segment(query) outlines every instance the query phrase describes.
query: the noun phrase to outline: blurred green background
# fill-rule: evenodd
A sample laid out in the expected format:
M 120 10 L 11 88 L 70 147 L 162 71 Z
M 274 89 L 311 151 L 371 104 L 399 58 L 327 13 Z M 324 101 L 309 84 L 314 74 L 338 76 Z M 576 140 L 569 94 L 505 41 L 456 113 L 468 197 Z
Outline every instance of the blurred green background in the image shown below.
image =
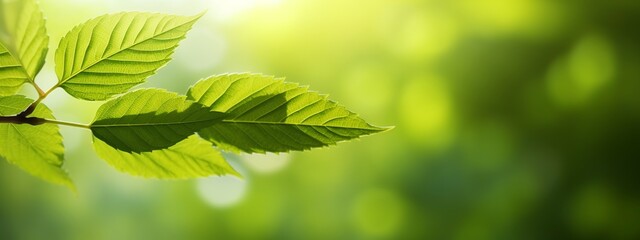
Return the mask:
M 144 87 L 160 87 L 183 93 L 199 79 L 224 72 L 259 72 L 284 77 L 326 94 L 376 125 L 396 125 L 393 131 L 309 152 L 275 155 L 226 155 L 245 178 L 217 177 L 187 181 L 164 181 L 136 178 L 117 172 L 93 154 L 89 131 L 62 126 L 66 149 L 66 167 L 79 188 L 77 196 L 63 188 L 45 183 L 2 161 L 0 165 L 0 239 L 435 239 L 640 239 L 639 143 L 640 139 L 640 1 L 516 0 L 371 0 L 40 0 L 51 38 L 48 62 L 37 81 L 46 87 L 54 84 L 52 55 L 60 38 L 74 25 L 101 14 L 122 11 L 151 11 L 192 15 L 208 8 L 208 14 L 197 23 L 174 55 L 174 60 L 148 80 Z M 46 101 L 59 119 L 89 123 L 99 103 L 74 100 L 59 88 Z

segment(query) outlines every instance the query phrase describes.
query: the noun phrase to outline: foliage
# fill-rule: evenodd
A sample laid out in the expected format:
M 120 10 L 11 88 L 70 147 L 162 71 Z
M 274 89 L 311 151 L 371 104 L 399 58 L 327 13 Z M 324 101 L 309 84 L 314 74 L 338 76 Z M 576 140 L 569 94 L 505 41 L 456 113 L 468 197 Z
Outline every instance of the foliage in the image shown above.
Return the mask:
M 6 95 L 16 93 L 20 88 L 22 84 L 27 83 L 35 84 L 35 76 L 43 66 L 45 57 L 48 50 L 48 36 L 46 32 L 44 19 L 36 4 L 32 1 L 12 1 L 6 3 L 2 1 L 2 8 L 0 8 L 0 94 Z
M 63 163 L 64 153 L 64 149 L 58 125 L 52 124 L 43 124 L 35 126 L 27 124 L 13 123 L 0 123 L 0 131 L 4 135 L 0 139 L 0 155 L 10 162 L 35 175 L 51 182 L 62 184 L 70 187 L 74 187 L 70 179 L 64 170 L 60 169 Z M 4 116 L 16 114 L 28 108 L 33 101 L 23 96 L 17 95 L 0 97 L 0 114 Z M 49 119 L 54 119 L 51 112 L 44 104 L 38 104 L 31 116 Z
M 59 81 L 58 85 L 65 89 L 68 93 L 77 98 L 89 100 L 104 100 L 116 94 L 120 94 L 141 83 L 158 69 L 167 63 L 174 50 L 190 28 L 201 15 L 190 17 L 184 17 L 160 14 L 136 13 L 121 13 L 102 16 L 88 21 L 72 30 L 61 40 L 55 56 L 56 70 Z
M 0 140 L 0 155 L 28 172 L 51 182 L 73 187 L 73 183 L 62 168 L 64 150 L 58 124 L 90 129 L 93 134 L 94 147 L 98 155 L 118 170 L 139 176 L 168 179 L 230 174 L 239 175 L 222 157 L 217 149 L 254 153 L 298 151 L 321 147 L 383 131 L 387 129 L 370 125 L 353 113 L 324 96 L 278 78 L 256 74 L 225 74 L 201 80 L 192 87 L 186 96 L 159 89 L 141 89 L 129 92 L 131 88 L 142 83 L 168 62 L 175 49 L 202 14 L 188 17 L 135 12 L 103 15 L 88 21 L 74 28 L 63 37 L 55 53 L 55 69 L 59 82 L 46 92 L 36 84 L 35 77 L 44 64 L 48 42 L 43 16 L 34 1 L 3 2 L 0 15 L 0 129 L 4 136 Z M 88 101 L 109 100 L 97 109 L 95 120 L 89 125 L 55 120 L 50 110 L 41 102 L 58 86 L 74 97 Z M 25 82 L 33 85 L 39 94 L 35 101 L 15 94 Z
M 222 112 L 215 112 L 199 104 L 188 100 L 183 96 L 158 89 L 144 89 L 131 92 L 107 102 L 98 109 L 95 120 L 90 127 L 95 137 L 100 139 L 117 149 L 128 152 L 145 152 L 169 147 L 186 138 L 202 128 L 208 127 L 219 121 L 226 115 Z
M 203 137 L 224 149 L 248 152 L 284 152 L 292 150 L 302 150 L 334 144 L 340 141 L 356 138 L 360 136 L 382 131 L 385 128 L 375 127 L 370 125 L 356 115 L 323 96 L 292 83 L 286 83 L 281 79 L 255 74 L 230 74 L 217 76 L 202 80 L 190 88 L 187 94 L 188 98 L 207 106 L 213 111 L 225 112 L 228 116 L 219 122 L 214 122 L 212 126 L 197 132 Z

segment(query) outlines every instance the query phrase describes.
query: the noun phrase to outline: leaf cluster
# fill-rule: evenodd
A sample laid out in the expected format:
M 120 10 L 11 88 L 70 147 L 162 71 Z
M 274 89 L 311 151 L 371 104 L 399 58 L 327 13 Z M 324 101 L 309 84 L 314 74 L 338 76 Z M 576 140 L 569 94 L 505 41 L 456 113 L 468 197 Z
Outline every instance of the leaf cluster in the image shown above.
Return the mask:
M 239 175 L 223 158 L 219 150 L 253 153 L 301 151 L 330 145 L 386 130 L 366 123 L 362 118 L 322 95 L 282 79 L 264 75 L 244 73 L 216 75 L 199 81 L 189 89 L 186 95 L 151 88 L 132 90 L 167 63 L 180 42 L 202 15 L 182 16 L 154 13 L 130 12 L 103 15 L 87 21 L 71 29 L 60 41 L 55 53 L 55 71 L 59 82 L 44 92 L 35 81 L 45 61 L 49 41 L 43 16 L 38 6 L 33 0 L 13 1 L 0 0 L 0 132 L 4 135 L 0 139 L 0 156 L 30 173 L 45 180 L 74 188 L 72 181 L 63 167 L 64 155 L 63 139 L 59 131 L 59 124 L 89 129 L 93 134 L 93 145 L 98 155 L 116 169 L 134 175 L 153 178 L 176 179 L 228 174 Z M 98 108 L 93 122 L 87 125 L 56 120 L 51 111 L 42 101 L 56 88 L 62 88 L 73 97 L 89 101 L 107 101 Z M 16 94 L 24 84 L 32 85 L 39 94 L 35 100 Z

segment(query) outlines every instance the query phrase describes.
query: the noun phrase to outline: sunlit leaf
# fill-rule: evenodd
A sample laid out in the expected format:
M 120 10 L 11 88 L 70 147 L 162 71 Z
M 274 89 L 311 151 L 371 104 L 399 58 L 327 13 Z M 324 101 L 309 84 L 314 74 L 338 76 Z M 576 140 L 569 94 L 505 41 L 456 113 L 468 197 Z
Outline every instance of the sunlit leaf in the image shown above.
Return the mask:
M 0 97 L 0 116 L 13 116 L 18 114 L 25 110 L 33 101 L 33 100 L 27 98 L 21 95 L 14 95 L 10 96 Z
M 210 126 L 216 122 L 220 121 L 224 113 L 210 111 L 207 107 L 189 100 L 184 96 L 158 89 L 141 89 L 121 96 L 105 103 L 98 110 L 94 121 L 90 127 L 95 136 L 115 148 L 127 152 L 145 152 L 169 147 L 186 138 L 201 129 Z
M 18 166 L 33 175 L 54 183 L 64 185 L 74 190 L 74 186 L 67 174 L 61 167 L 63 163 L 64 148 L 58 125 L 46 124 L 35 126 L 27 124 L 0 123 L 0 131 L 3 135 L 0 139 L 0 156 L 4 157 L 7 161 Z M 0 97 L 0 115 L 6 116 L 16 114 L 27 108 L 32 101 L 22 96 L 11 96 L 7 97 Z M 52 119 L 54 118 L 49 109 L 43 104 L 39 104 L 35 109 L 31 116 Z
M 16 93 L 24 83 L 33 83 L 36 75 L 43 66 L 48 48 L 48 38 L 45 27 L 45 22 L 43 16 L 36 3 L 32 0 L 22 0 L 18 1 L 0 0 L 0 95 L 10 95 Z
M 189 89 L 188 98 L 208 106 L 214 111 L 226 112 L 228 115 L 220 122 L 200 131 L 200 135 L 223 149 L 235 151 L 254 152 L 285 152 L 293 150 L 303 150 L 331 145 L 338 142 L 352 139 L 386 130 L 386 128 L 372 126 L 359 117 L 336 103 L 317 93 L 308 91 L 306 87 L 300 87 L 296 84 L 283 82 L 284 80 L 256 74 L 231 74 L 212 77 L 201 81 Z
M 94 138 L 94 147 L 99 156 L 120 171 L 138 176 L 167 179 L 179 179 L 229 174 L 239 176 L 239 174 L 226 162 L 218 151 L 214 149 L 211 144 L 195 135 L 192 136 L 167 149 L 155 150 L 150 152 L 136 153 L 130 153 L 118 150 L 114 148 L 97 138 Z
M 89 100 L 104 100 L 116 94 L 120 94 L 141 83 L 158 69 L 166 64 L 180 41 L 185 38 L 187 32 L 202 15 L 188 17 L 160 14 L 130 12 L 124 13 L 104 15 L 88 21 L 72 30 L 61 40 L 55 56 L 56 70 L 59 81 L 58 85 L 65 89 L 69 94 L 77 98 Z

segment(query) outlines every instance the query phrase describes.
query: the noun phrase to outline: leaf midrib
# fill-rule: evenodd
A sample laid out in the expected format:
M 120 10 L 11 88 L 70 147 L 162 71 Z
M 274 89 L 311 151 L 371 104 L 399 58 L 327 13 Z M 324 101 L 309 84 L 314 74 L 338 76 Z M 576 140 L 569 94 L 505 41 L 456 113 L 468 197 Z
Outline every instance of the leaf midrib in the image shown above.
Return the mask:
M 298 123 L 276 122 L 255 121 L 241 120 L 223 120 L 220 122 L 227 123 L 233 123 L 250 124 L 254 124 L 277 125 L 292 126 L 315 127 L 327 127 L 345 129 L 364 130 L 383 131 L 388 129 L 389 128 L 383 127 L 374 127 L 376 126 L 368 127 L 354 127 L 338 126 L 328 125 L 314 124 Z
M 136 123 L 114 124 L 102 124 L 96 125 L 92 124 L 89 128 L 97 128 L 118 127 L 135 127 L 156 126 L 160 126 L 179 125 L 183 125 L 192 124 L 210 121 L 219 120 L 221 119 L 219 118 L 211 118 L 213 119 L 208 119 L 193 121 L 179 122 L 175 122 L 153 123 Z M 212 123 L 212 125 L 214 124 L 216 123 Z
M 148 38 L 142 40 L 130 46 L 121 49 L 107 56 L 100 59 L 100 60 L 88 65 L 87 67 L 82 68 L 78 71 L 77 72 L 72 74 L 68 77 L 62 80 L 58 83 L 58 86 L 68 81 L 83 72 L 101 62 L 127 49 L 134 47 L 138 45 L 154 38 L 160 35 L 161 35 L 192 22 L 197 19 L 196 17 L 196 19 L 192 19 L 182 24 L 180 24 L 174 27 L 160 33 L 152 36 Z

